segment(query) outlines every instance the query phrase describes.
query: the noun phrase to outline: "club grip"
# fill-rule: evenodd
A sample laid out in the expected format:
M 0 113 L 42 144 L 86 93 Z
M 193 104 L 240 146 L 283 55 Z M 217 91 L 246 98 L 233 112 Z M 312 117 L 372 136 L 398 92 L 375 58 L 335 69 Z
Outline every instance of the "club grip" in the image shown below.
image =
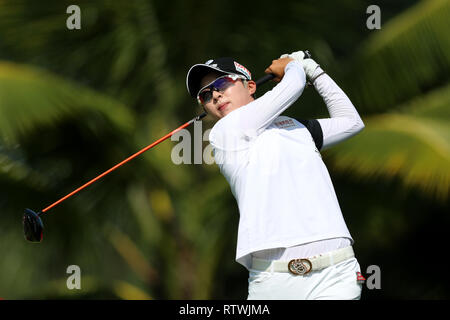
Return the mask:
M 258 87 L 260 85 L 275 78 L 275 75 L 273 74 L 268 74 L 263 77 L 259 79 L 255 82 Z M 312 58 L 311 57 L 311 55 L 309 51 L 307 50 L 305 50 L 304 53 L 305 54 L 304 59 Z
M 275 76 L 274 74 L 268 74 L 264 76 L 256 81 L 256 85 L 258 86 L 268 81 L 269 81 L 276 77 Z

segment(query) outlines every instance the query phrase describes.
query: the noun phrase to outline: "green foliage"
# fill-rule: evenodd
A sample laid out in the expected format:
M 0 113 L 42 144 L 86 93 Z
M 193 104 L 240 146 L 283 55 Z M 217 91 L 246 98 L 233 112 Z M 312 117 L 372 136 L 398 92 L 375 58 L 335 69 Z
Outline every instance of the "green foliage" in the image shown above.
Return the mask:
M 356 105 L 368 113 L 388 111 L 416 96 L 418 96 L 434 87 L 442 85 L 447 81 L 450 70 L 450 40 L 448 36 L 448 18 L 450 14 L 450 5 L 448 1 L 442 0 L 431 0 L 420 2 L 404 13 L 396 17 L 383 25 L 381 30 L 376 32 L 363 43 L 352 59 L 348 74 L 349 90 Z
M 66 9 L 73 1 L 48 1 L 0 0 L 0 205 L 2 212 L 0 226 L 0 297 L 8 299 L 34 298 L 89 299 L 171 299 L 246 298 L 247 272 L 234 262 L 238 218 L 238 208 L 226 182 L 215 165 L 174 165 L 170 157 L 174 142 L 167 140 L 54 209 L 44 219 L 45 228 L 44 243 L 36 245 L 24 241 L 20 221 L 23 208 L 28 207 L 39 210 L 190 119 L 199 111 L 186 92 L 185 75 L 190 65 L 218 56 L 232 56 L 251 69 L 254 79 L 259 78 L 271 60 L 284 53 L 307 48 L 350 97 L 361 114 L 366 126 L 361 134 L 325 152 L 325 156 L 345 218 L 356 241 L 355 247 L 362 267 L 371 264 L 382 264 L 383 279 L 394 280 L 404 269 L 403 261 L 413 255 L 403 248 L 416 247 L 427 252 L 443 241 L 438 232 L 431 236 L 421 226 L 447 225 L 449 177 L 449 42 L 447 34 L 448 1 L 422 1 L 411 7 L 409 1 L 386 2 L 379 4 L 382 10 L 382 30 L 368 31 L 365 27 L 367 1 L 289 1 L 278 7 L 268 0 L 252 3 L 233 0 L 224 5 L 217 2 L 173 0 L 170 4 L 163 1 L 77 1 L 82 13 L 82 30 L 69 31 L 66 27 Z M 403 284 L 398 288 L 383 284 L 382 297 L 399 297 L 407 291 L 412 298 L 449 297 L 449 288 L 442 283 L 425 290 L 431 279 L 423 274 L 419 281 Z M 308 90 L 289 112 L 300 118 L 324 113 L 323 103 L 313 90 Z M 66 290 L 66 267 L 72 264 L 80 265 L 82 272 L 82 291 Z M 214 124 L 208 117 L 203 120 L 203 132 Z
M 367 179 L 381 174 L 387 178 L 399 176 L 407 187 L 419 187 L 425 194 L 434 195 L 440 200 L 444 202 L 448 199 L 450 188 L 450 129 L 450 120 L 448 108 L 450 101 L 450 85 L 411 102 L 400 108 L 403 112 L 392 112 L 370 117 L 365 121 L 366 127 L 358 137 L 341 144 L 339 148 L 330 149 L 328 154 L 332 155 L 335 159 L 333 163 L 337 169 L 358 174 Z
M 14 64 L 0 61 L 0 95 L 2 99 L 0 106 L 0 112 L 2 116 L 0 120 L 0 137 L 8 143 L 17 142 L 19 135 L 25 136 L 38 126 L 49 125 L 59 122 L 61 118 L 70 116 L 88 111 L 99 114 L 109 120 L 119 130 L 130 131 L 134 124 L 134 118 L 127 108 L 118 101 L 44 71 L 33 67 Z
M 450 187 L 450 150 L 448 142 L 450 135 L 450 114 L 448 110 L 450 91 L 448 76 L 450 69 L 450 45 L 446 31 L 450 9 L 448 1 L 433 0 L 420 2 L 404 13 L 394 18 L 383 26 L 382 31 L 367 39 L 355 55 L 349 75 L 348 91 L 358 109 L 370 114 L 376 111 L 389 111 L 385 114 L 362 117 L 367 127 L 359 136 L 330 151 L 335 158 L 335 169 L 350 171 L 364 178 L 382 175 L 388 178 L 398 175 L 406 187 L 418 187 L 425 194 L 445 202 L 448 198 Z

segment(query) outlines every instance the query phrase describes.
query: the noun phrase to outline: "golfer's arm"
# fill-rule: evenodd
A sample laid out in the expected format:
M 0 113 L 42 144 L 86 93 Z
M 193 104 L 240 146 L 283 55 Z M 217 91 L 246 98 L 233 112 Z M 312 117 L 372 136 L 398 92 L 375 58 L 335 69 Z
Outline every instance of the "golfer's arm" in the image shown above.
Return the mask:
M 244 131 L 248 136 L 257 136 L 281 114 L 285 110 L 297 100 L 301 95 L 306 83 L 306 78 L 305 73 L 301 65 L 295 61 L 288 63 L 285 69 L 285 74 L 282 80 L 271 90 L 265 93 L 264 95 L 238 110 L 237 116 L 239 129 Z
M 351 137 L 359 132 L 364 128 L 364 124 L 356 109 L 348 97 L 336 83 L 327 74 L 323 74 L 314 80 L 314 85 L 317 91 L 322 96 L 331 118 L 322 119 L 318 119 L 323 133 L 323 145 L 322 150 L 332 146 Z M 319 67 L 314 74 L 320 74 L 323 70 Z

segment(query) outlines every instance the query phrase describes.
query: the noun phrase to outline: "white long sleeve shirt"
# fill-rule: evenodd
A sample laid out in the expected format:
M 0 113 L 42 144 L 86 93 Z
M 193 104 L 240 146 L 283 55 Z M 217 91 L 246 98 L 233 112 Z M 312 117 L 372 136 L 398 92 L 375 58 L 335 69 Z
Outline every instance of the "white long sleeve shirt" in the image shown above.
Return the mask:
M 326 148 L 355 134 L 364 127 L 356 110 L 348 98 L 327 74 L 316 79 L 315 84 L 317 91 L 323 97 L 332 118 L 300 123 L 295 119 L 279 115 L 299 98 L 305 86 L 306 79 L 302 66 L 297 61 L 292 61 L 285 67 L 285 75 L 280 83 L 261 97 L 242 107 L 231 112 L 216 123 L 210 133 L 210 142 L 214 149 L 215 160 L 227 181 L 238 204 L 240 216 L 237 245 L 236 260 L 249 269 L 252 255 L 274 259 L 285 258 L 293 254 L 304 254 L 316 251 L 322 252 L 353 243 L 340 209 L 329 174 L 321 158 L 318 147 Z

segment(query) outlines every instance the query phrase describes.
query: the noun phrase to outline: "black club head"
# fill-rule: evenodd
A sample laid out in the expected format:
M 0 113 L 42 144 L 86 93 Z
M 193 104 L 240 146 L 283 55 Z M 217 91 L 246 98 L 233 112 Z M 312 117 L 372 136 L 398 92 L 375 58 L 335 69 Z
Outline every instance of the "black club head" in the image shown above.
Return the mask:
M 26 239 L 27 240 L 31 242 L 41 242 L 43 237 L 43 230 L 44 228 L 43 223 L 41 219 L 37 213 L 29 209 L 25 209 L 24 215 L 23 218 L 24 234 Z

